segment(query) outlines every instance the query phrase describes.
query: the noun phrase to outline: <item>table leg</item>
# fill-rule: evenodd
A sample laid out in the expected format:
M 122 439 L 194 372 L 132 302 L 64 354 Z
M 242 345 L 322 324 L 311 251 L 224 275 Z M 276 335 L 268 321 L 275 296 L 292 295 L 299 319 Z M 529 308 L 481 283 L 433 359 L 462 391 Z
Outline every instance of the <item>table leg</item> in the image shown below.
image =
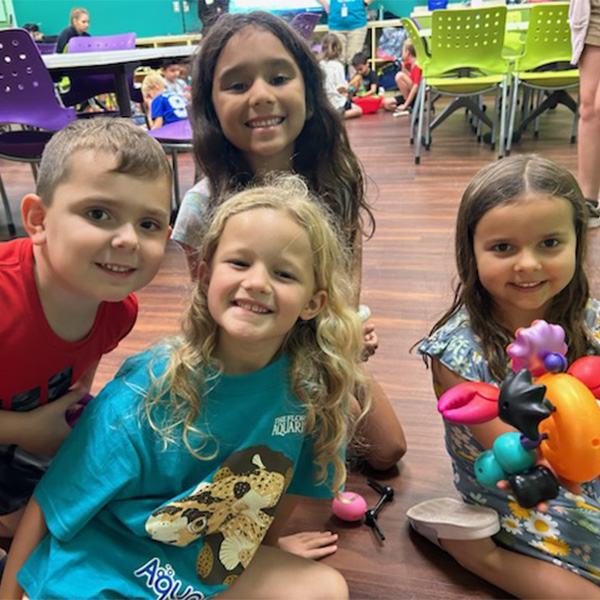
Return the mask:
M 117 101 L 119 108 L 120 116 L 128 118 L 132 116 L 131 105 L 131 99 L 128 84 L 128 70 L 125 65 L 121 65 L 114 71 L 115 85 L 115 92 Z

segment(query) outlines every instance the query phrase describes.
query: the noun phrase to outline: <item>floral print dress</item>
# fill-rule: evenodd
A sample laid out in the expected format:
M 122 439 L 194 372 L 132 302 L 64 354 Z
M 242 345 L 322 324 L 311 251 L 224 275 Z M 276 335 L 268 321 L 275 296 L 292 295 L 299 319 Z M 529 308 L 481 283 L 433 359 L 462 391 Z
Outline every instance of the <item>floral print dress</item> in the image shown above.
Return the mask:
M 562 488 L 559 496 L 550 502 L 547 513 L 523 508 L 509 495 L 499 490 L 490 491 L 478 483 L 474 474 L 474 461 L 483 450 L 467 427 L 444 421 L 446 446 L 452 460 L 455 486 L 466 502 L 491 507 L 499 513 L 501 531 L 493 537 L 497 543 L 508 549 L 550 562 L 574 572 L 600 585 L 600 483 L 598 479 L 582 484 L 583 495 L 575 495 Z M 436 360 L 464 379 L 499 385 L 489 373 L 487 364 L 483 357 L 480 341 L 471 329 L 467 312 L 463 309 L 419 345 L 419 353 Z M 597 345 L 600 338 L 600 302 L 591 299 L 586 308 L 586 323 L 590 338 Z

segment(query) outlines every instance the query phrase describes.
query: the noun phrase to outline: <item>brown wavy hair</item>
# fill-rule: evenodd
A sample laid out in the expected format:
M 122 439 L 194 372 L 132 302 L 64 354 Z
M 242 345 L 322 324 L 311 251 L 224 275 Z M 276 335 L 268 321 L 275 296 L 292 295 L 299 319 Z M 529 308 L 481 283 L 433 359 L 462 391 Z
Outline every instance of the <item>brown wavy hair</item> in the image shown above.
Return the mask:
M 195 157 L 200 168 L 208 178 L 212 201 L 215 202 L 248 185 L 255 176 L 242 153 L 227 140 L 222 131 L 212 100 L 213 82 L 216 64 L 227 43 L 236 34 L 248 26 L 273 34 L 291 55 L 302 74 L 305 87 L 307 120 L 295 143 L 295 153 L 292 166 L 294 173 L 301 175 L 307 181 L 310 191 L 340 220 L 347 245 L 352 246 L 358 230 L 371 236 L 376 224 L 365 196 L 365 184 L 362 168 L 351 147 L 340 116 L 330 105 L 324 91 L 323 75 L 316 58 L 306 42 L 282 19 L 261 10 L 245 14 L 224 14 L 210 30 L 192 61 L 192 111 L 193 142 Z
M 577 247 L 575 273 L 567 286 L 553 298 L 544 318 L 550 322 L 559 324 L 564 328 L 568 347 L 568 359 L 572 361 L 586 354 L 589 343 L 583 319 L 585 307 L 589 297 L 589 286 L 584 267 L 587 245 L 587 214 L 584 197 L 573 175 L 563 166 L 534 154 L 528 154 L 504 159 L 490 164 L 479 171 L 465 190 L 458 211 L 455 239 L 455 254 L 458 278 L 452 305 L 430 332 L 429 336 L 447 323 L 464 306 L 468 313 L 472 330 L 481 340 L 484 357 L 488 363 L 489 372 L 499 382 L 507 375 L 506 347 L 514 338 L 514 332 L 509 330 L 496 318 L 493 308 L 493 300 L 479 279 L 473 244 L 474 234 L 478 223 L 487 212 L 499 206 L 518 202 L 520 198 L 529 193 L 541 193 L 567 200 L 572 205 Z

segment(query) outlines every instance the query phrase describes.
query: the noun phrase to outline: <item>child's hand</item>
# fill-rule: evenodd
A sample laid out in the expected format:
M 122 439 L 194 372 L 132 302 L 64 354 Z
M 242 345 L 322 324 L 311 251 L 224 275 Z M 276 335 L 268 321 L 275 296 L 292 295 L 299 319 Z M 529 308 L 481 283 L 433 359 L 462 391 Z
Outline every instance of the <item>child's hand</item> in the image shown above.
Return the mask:
M 582 489 L 579 483 L 570 481 L 563 478 L 558 475 L 549 463 L 538 451 L 539 459 L 536 461 L 536 465 L 540 465 L 550 470 L 557 480 L 559 484 L 570 492 L 576 495 L 582 495 Z M 497 485 L 500 489 L 507 493 L 511 493 L 511 489 L 507 480 L 500 480 Z M 549 507 L 547 501 L 544 501 L 537 504 L 535 507 L 539 512 L 547 512 Z
M 334 553 L 337 549 L 338 534 L 330 532 L 320 532 L 310 531 L 308 532 L 302 532 L 279 538 L 278 544 L 281 549 L 293 554 L 309 559 L 317 560 Z
M 373 355 L 374 355 L 378 347 L 378 337 L 375 331 L 375 327 L 369 320 L 363 324 L 364 344 L 361 359 L 365 362 Z
M 19 413 L 22 418 L 22 425 L 16 443 L 26 451 L 44 456 L 50 457 L 54 455 L 71 430 L 66 418 L 67 411 L 77 403 L 83 394 L 81 389 L 76 388 L 55 401 L 46 404 L 29 412 Z

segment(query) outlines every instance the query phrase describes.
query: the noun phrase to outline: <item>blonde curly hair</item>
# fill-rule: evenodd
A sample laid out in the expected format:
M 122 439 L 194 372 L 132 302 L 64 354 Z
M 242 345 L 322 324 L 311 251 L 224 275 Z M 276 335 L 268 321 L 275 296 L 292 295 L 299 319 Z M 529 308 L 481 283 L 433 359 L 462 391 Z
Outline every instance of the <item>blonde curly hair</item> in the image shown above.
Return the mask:
M 312 197 L 307 186 L 299 176 L 280 175 L 270 178 L 260 186 L 248 188 L 234 195 L 216 208 L 201 249 L 201 260 L 210 266 L 227 222 L 233 215 L 260 208 L 285 211 L 306 232 L 312 251 L 316 289 L 327 292 L 327 301 L 320 313 L 309 322 L 298 320 L 284 340 L 281 351 L 289 356 L 291 389 L 307 410 L 306 433 L 314 436 L 314 449 L 318 483 L 329 479 L 328 469 L 332 464 L 331 490 L 338 493 L 346 477 L 342 451 L 353 432 L 354 425 L 348 403 L 350 393 L 359 396 L 364 415 L 370 407 L 370 394 L 365 375 L 359 365 L 363 339 L 361 323 L 352 304 L 354 292 L 351 280 L 351 258 L 344 248 L 342 235 L 323 206 Z M 224 366 L 214 357 L 217 343 L 217 326 L 208 309 L 206 291 L 201 282 L 194 286 L 184 318 L 181 334 L 169 342 L 169 357 L 165 373 L 153 383 L 146 399 L 145 410 L 149 423 L 162 437 L 165 443 L 175 442 L 181 430 L 183 441 L 189 451 L 200 459 L 210 459 L 216 452 L 203 453 L 214 439 L 193 425 L 201 413 L 202 398 L 217 383 Z M 192 448 L 190 434 L 201 442 Z

